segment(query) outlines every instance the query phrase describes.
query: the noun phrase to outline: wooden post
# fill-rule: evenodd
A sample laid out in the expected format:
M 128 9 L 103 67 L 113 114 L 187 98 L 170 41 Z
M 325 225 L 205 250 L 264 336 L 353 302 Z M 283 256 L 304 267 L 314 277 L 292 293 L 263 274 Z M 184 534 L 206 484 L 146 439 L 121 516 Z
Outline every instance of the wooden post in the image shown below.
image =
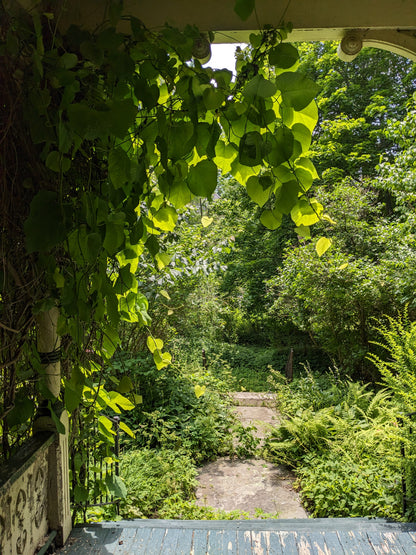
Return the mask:
M 59 351 L 60 345 L 60 338 L 57 334 L 57 325 L 59 314 L 59 310 L 56 306 L 47 311 L 41 313 L 36 317 L 37 325 L 37 348 L 41 358 L 44 367 L 45 377 L 45 385 L 55 398 L 58 398 L 60 391 L 61 376 Z
M 293 348 L 291 348 L 290 351 L 289 357 L 286 366 L 286 377 L 288 381 L 289 382 L 293 381 Z
M 49 451 L 48 486 L 48 498 L 47 503 L 49 529 L 57 531 L 56 543 L 59 547 L 64 544 L 70 533 L 72 525 L 71 521 L 69 487 L 68 436 L 69 425 L 67 412 L 58 409 L 56 402 L 53 408 L 63 425 L 65 433 L 56 433 L 56 438 Z M 47 311 L 40 313 L 37 317 L 37 346 L 43 365 L 45 386 L 57 400 L 60 394 L 61 374 L 60 353 L 60 338 L 57 333 L 59 310 L 56 306 Z M 34 424 L 34 432 L 53 429 L 56 431 L 56 427 L 50 416 L 43 414 L 38 417 Z

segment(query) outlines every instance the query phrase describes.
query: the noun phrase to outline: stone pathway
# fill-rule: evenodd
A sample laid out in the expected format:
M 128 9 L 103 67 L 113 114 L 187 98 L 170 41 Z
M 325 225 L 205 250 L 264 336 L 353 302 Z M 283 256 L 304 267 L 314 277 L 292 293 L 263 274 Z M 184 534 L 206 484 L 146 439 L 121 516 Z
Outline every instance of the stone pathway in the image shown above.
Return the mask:
M 200 471 L 198 479 L 199 485 L 196 492 L 197 504 L 201 506 L 207 505 L 228 511 L 237 510 L 249 512 L 251 518 L 256 517 L 256 508 L 268 513 L 278 513 L 281 519 L 307 518 L 307 514 L 300 502 L 299 494 L 293 490 L 294 474 L 281 465 L 275 465 L 260 459 L 234 460 L 227 458 L 221 458 L 204 466 Z M 274 398 L 273 394 L 243 392 L 232 395 L 237 404 L 235 410 L 244 426 L 257 426 L 256 436 L 263 440 L 270 426 L 277 425 L 278 419 L 274 407 Z

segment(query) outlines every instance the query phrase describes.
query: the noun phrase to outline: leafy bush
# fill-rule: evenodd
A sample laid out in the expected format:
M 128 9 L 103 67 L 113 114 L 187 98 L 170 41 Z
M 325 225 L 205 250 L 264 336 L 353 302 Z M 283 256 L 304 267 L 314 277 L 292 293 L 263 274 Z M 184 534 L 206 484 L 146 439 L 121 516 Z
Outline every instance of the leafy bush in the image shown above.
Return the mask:
M 388 390 L 372 391 L 368 385 L 339 379 L 336 372 L 316 378 L 309 371 L 306 376 L 288 385 L 276 372 L 274 382 L 278 395 L 278 405 L 286 418 L 272 433 L 266 444 L 267 451 L 275 462 L 286 463 L 294 468 L 299 478 L 298 482 L 305 507 L 316 517 L 359 516 L 398 517 L 400 512 L 401 461 L 400 456 L 401 432 L 397 425 L 398 408 Z
M 127 499 L 122 501 L 120 508 L 121 515 L 125 518 L 157 518 L 165 503 L 172 499 L 176 502 L 186 500 L 193 494 L 196 483 L 197 471 L 191 458 L 184 452 L 167 449 L 155 450 L 147 449 L 132 450 L 124 454 L 121 459 L 121 476 L 124 478 L 128 493 Z
M 189 366 L 178 361 L 167 368 L 157 371 L 150 357 L 123 353 L 113 362 L 112 369 L 119 376 L 125 374 L 132 380 L 138 393 L 142 396 L 142 404 L 133 409 L 125 420 L 136 433 L 135 439 L 130 441 L 132 447 L 163 448 L 181 449 L 190 455 L 197 464 L 229 451 L 231 443 L 230 428 L 235 420 L 229 408 L 229 400 L 223 391 L 227 389 L 227 384 L 217 378 L 210 372 L 202 369 L 195 364 Z M 197 398 L 195 387 L 205 392 Z
M 386 465 L 384 461 L 371 457 L 367 457 L 361 460 L 353 460 L 343 452 L 337 452 L 332 450 L 320 455 L 313 454 L 304 458 L 302 467 L 298 471 L 299 478 L 298 484 L 301 489 L 303 504 L 313 517 L 380 517 L 396 519 L 400 517 L 401 506 L 400 497 L 400 469 Z

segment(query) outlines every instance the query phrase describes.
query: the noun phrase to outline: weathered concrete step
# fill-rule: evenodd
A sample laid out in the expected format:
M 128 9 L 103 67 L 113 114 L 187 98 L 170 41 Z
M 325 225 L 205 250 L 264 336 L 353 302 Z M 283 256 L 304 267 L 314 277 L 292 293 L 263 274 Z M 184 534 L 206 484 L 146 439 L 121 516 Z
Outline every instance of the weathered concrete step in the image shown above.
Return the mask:
M 262 392 L 248 392 L 234 392 L 230 393 L 230 395 L 236 404 L 242 406 L 248 406 L 259 407 L 263 406 L 274 407 L 276 400 L 276 395 L 272 393 Z

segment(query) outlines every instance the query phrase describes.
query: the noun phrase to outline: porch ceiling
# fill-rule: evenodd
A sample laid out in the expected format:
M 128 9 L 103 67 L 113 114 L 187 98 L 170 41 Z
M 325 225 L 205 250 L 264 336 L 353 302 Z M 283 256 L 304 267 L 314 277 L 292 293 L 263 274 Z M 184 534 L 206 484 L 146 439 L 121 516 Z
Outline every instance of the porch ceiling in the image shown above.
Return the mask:
M 347 2 L 339 2 L 332 0 L 256 0 L 256 13 L 243 22 L 233 11 L 235 0 L 207 0 L 200 2 L 193 0 L 160 0 L 154 3 L 147 0 L 124 0 L 124 13 L 132 15 L 143 21 L 148 28 L 156 30 L 166 23 L 182 29 L 186 24 L 194 24 L 202 31 L 214 31 L 216 43 L 239 42 L 246 42 L 250 33 L 266 24 L 279 25 L 282 21 L 292 23 L 294 28 L 290 37 L 290 41 L 313 41 L 340 40 L 351 30 L 356 30 L 364 46 L 374 46 L 390 50 L 416 60 L 416 0 L 351 0 Z M 65 27 L 74 22 L 92 30 L 104 20 L 107 3 L 102 0 L 61 0 L 63 8 L 61 22 Z M 32 0 L 17 0 L 26 4 Z M 123 31 L 129 32 L 127 25 Z

